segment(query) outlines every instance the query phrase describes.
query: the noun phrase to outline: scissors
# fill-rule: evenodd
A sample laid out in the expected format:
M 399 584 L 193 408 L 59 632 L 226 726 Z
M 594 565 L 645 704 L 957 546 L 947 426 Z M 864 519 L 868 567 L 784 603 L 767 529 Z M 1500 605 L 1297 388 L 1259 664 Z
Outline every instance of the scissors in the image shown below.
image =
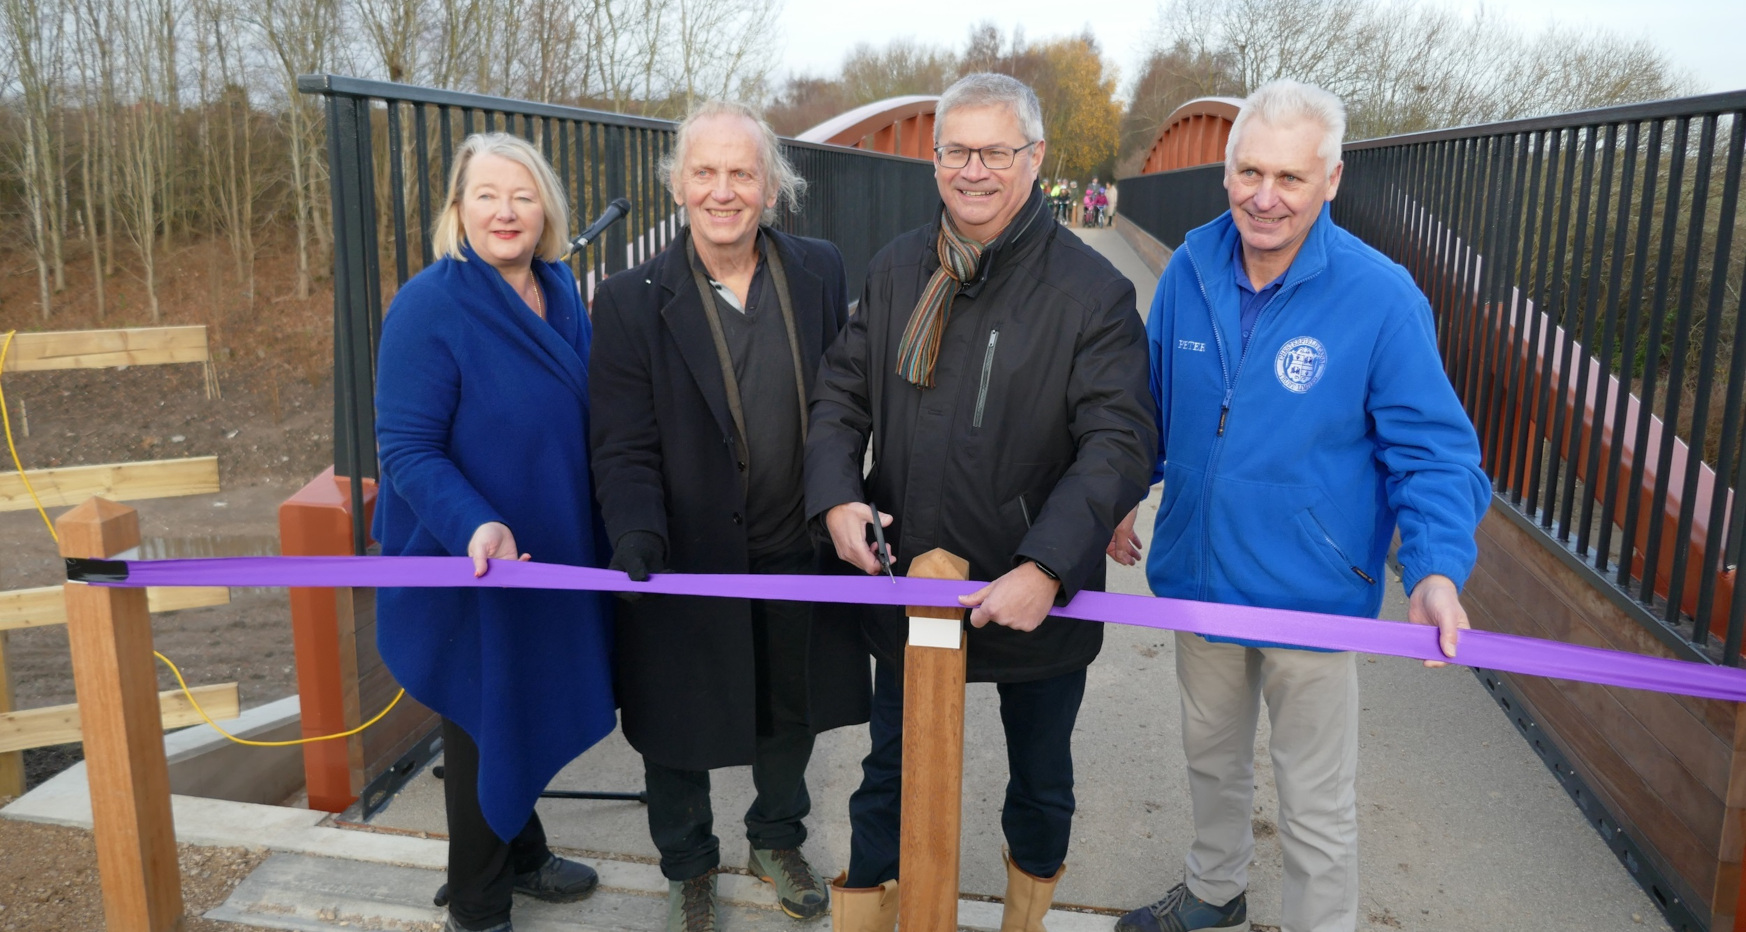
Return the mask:
M 872 525 L 876 546 L 876 558 L 880 566 L 895 585 L 895 577 L 890 562 L 880 514 L 876 506 L 870 500 L 868 504 L 872 517 Z

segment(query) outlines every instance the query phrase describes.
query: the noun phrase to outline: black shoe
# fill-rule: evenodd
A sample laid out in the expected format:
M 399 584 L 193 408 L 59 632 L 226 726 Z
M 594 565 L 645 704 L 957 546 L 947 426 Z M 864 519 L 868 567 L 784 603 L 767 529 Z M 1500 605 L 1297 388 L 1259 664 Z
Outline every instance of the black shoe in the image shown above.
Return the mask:
M 1208 929 L 1247 929 L 1246 893 L 1240 894 L 1230 902 L 1216 906 L 1203 901 L 1189 891 L 1185 884 L 1177 884 L 1159 901 L 1129 912 L 1115 923 L 1115 932 L 1190 932 Z
M 514 892 L 529 895 L 548 902 L 572 902 L 584 899 L 594 892 L 600 880 L 596 871 L 587 865 L 553 855 L 539 868 L 534 871 L 516 874 L 514 880 Z

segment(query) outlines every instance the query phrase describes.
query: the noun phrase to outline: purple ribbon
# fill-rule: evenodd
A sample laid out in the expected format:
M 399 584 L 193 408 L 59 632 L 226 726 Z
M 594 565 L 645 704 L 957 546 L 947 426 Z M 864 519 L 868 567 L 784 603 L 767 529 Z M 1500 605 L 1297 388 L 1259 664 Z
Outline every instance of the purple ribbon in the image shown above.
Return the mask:
M 846 576 L 657 574 L 644 583 L 632 582 L 621 572 L 586 567 L 493 560 L 485 577 L 475 578 L 470 557 L 245 557 L 125 562 L 127 579 L 90 582 L 102 586 L 404 587 L 465 587 L 591 590 L 881 605 L 958 607 L 958 597 L 983 587 L 984 582 L 947 580 Z M 1443 660 L 1435 628 L 1373 619 L 1099 592 L 1083 591 L 1052 615 L 1090 621 L 1428 660 Z M 1746 701 L 1746 670 L 1476 630 L 1462 633 L 1455 662 L 1479 668 L 1730 701 Z

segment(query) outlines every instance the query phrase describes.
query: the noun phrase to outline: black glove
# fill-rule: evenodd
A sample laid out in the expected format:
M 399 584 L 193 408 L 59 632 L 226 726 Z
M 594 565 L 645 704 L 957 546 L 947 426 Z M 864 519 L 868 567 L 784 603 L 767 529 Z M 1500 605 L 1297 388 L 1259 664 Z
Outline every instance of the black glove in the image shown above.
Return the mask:
M 665 541 L 658 535 L 645 529 L 625 532 L 617 541 L 609 569 L 625 572 L 631 581 L 646 582 L 652 573 L 662 572 L 665 568 Z M 636 593 L 622 593 L 618 596 L 632 602 L 641 596 Z

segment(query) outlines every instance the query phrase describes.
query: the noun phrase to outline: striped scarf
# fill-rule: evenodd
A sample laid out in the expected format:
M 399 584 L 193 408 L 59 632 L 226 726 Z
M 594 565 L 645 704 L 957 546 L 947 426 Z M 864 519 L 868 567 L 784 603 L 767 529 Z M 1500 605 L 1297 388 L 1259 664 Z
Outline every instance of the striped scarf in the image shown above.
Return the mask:
M 940 265 L 930 279 L 909 318 L 898 351 L 897 374 L 921 388 L 931 388 L 934 384 L 933 375 L 952 301 L 965 281 L 975 275 L 984 247 L 979 241 L 963 236 L 956 231 L 947 215 L 943 211 L 937 248 Z

